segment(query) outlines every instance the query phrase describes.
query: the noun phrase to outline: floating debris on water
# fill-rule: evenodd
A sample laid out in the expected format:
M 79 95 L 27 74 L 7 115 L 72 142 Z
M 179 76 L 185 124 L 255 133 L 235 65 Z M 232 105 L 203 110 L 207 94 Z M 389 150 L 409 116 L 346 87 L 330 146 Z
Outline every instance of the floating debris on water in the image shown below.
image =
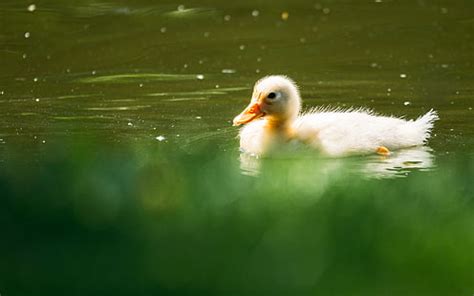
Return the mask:
M 410 105 L 412 103 L 409 101 L 405 101 L 403 104 L 406 106 Z
M 58 96 L 57 99 L 63 99 L 80 98 L 84 98 L 88 97 L 97 96 L 97 94 L 80 94 L 76 95 L 68 95 Z
M 173 102 L 190 101 L 197 101 L 204 100 L 208 100 L 208 97 L 184 97 L 180 98 L 177 98 L 165 99 L 162 101 Z
M 142 82 L 141 84 L 140 82 L 139 87 L 142 88 L 143 86 Z
M 30 36 L 30 32 L 25 32 L 24 35 L 25 38 L 29 38 Z
M 91 73 L 92 75 L 96 75 L 96 71 L 94 69 Z
M 133 123 L 132 122 L 128 122 L 127 125 L 129 126 L 133 126 Z
M 285 11 L 281 13 L 281 19 L 284 21 L 288 20 L 289 16 L 289 13 L 286 11 Z
M 225 15 L 224 18 L 225 21 L 230 21 L 231 20 L 231 16 L 229 15 Z
M 28 11 L 30 12 L 34 12 L 36 9 L 36 5 L 34 4 L 30 4 L 27 8 Z
M 95 111 L 128 111 L 133 110 L 131 111 L 139 110 L 152 107 L 150 106 L 152 105 L 140 105 L 136 106 L 127 106 L 107 107 L 94 107 L 84 108 L 84 110 Z
M 222 69 L 222 70 L 221 72 L 225 74 L 231 74 L 236 73 L 236 70 L 234 69 Z
M 199 116 L 194 117 L 197 119 L 203 119 L 201 118 L 203 117 Z
M 240 50 L 244 50 L 245 49 L 245 45 L 240 45 L 239 48 Z
M 160 30 L 161 33 L 165 33 L 167 30 L 167 28 L 165 27 L 161 27 Z
M 205 96 L 214 95 L 221 95 L 226 94 L 226 91 L 231 91 L 234 89 L 227 88 L 225 89 L 220 90 L 210 89 L 193 91 L 177 92 L 167 92 L 151 93 L 146 95 L 149 96 L 170 96 L 174 98 L 178 96 L 178 97 L 185 96 L 187 97 L 192 96 L 207 95 Z
M 116 117 L 112 116 L 96 115 L 92 115 L 90 116 L 54 116 L 53 118 L 57 120 L 68 121 L 83 120 L 100 119 L 104 120 L 105 119 L 113 119 Z M 33 115 L 37 115 L 35 114 L 30 114 Z
M 160 135 L 154 138 L 159 141 L 160 141 L 160 142 L 165 140 L 167 138 L 162 135 Z
M 126 74 L 121 74 L 98 76 L 81 78 L 77 81 L 84 83 L 128 83 L 145 81 L 172 81 L 191 80 L 195 79 L 196 75 L 192 74 L 176 74 L 154 73 L 128 73 Z M 68 74 L 70 71 L 68 68 L 67 70 Z
M 402 73 L 401 75 L 400 73 L 400 78 L 404 79 L 407 78 L 407 74 Z
M 200 74 L 196 75 L 196 78 L 199 80 L 203 80 L 204 79 L 204 75 Z
M 39 81 L 38 80 L 38 78 L 36 77 L 32 80 L 35 82 Z
M 164 13 L 163 15 L 167 17 L 178 18 L 195 18 L 199 17 L 203 18 L 211 16 L 216 14 L 216 10 L 211 8 L 197 7 L 191 8 L 187 8 L 183 5 L 179 5 L 176 10 L 174 10 Z
M 325 14 L 329 14 L 331 12 L 330 8 L 326 8 L 328 7 L 324 8 L 323 9 L 323 13 Z
M 257 10 L 253 10 L 251 14 L 253 17 L 258 17 L 259 15 L 259 11 Z
M 24 116 L 31 116 L 38 115 L 37 113 L 31 112 L 23 112 L 19 113 L 19 115 Z
M 23 54 L 22 57 L 24 59 L 28 58 L 27 57 L 27 54 Z

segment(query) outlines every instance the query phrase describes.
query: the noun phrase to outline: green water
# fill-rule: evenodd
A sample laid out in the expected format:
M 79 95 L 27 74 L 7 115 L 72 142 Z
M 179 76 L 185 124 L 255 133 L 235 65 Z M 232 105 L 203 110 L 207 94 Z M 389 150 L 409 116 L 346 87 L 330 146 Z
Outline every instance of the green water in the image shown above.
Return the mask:
M 210 1 L 173 3 L 169 1 L 42 1 L 37 3 L 3 0 L 0 7 L 0 295 L 186 295 L 472 295 L 474 291 L 474 64 L 474 1 L 438 1 L 240 1 L 232 3 Z M 240 154 L 232 119 L 247 104 L 254 81 L 267 74 L 286 74 L 299 83 L 306 108 L 323 105 L 368 107 L 385 114 L 414 118 L 434 107 L 440 116 L 427 147 L 400 151 L 388 158 L 372 156 L 330 160 L 306 153 L 270 159 L 257 159 Z

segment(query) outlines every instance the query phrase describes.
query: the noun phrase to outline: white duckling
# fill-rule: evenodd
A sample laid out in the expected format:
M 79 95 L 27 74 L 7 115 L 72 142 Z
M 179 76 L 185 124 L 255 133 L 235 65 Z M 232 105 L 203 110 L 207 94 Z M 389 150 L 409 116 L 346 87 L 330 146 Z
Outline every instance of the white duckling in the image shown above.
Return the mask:
M 250 104 L 243 112 L 234 118 L 233 122 L 234 126 L 246 124 L 240 131 L 240 147 L 243 152 L 258 155 L 265 155 L 285 144 L 294 141 L 303 143 L 327 156 L 340 156 L 376 153 L 389 156 L 391 150 L 422 145 L 428 140 L 434 122 L 438 119 L 436 111 L 431 110 L 424 115 L 415 120 L 407 120 L 400 118 L 375 115 L 372 111 L 364 109 L 351 109 L 345 110 L 325 108 L 313 109 L 307 112 L 301 113 L 301 98 L 296 84 L 286 76 L 267 76 L 256 82 Z

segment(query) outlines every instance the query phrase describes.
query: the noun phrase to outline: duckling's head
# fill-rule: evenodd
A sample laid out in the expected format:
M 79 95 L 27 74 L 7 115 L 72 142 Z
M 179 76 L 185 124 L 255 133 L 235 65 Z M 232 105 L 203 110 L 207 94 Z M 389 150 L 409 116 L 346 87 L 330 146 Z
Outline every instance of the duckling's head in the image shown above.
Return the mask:
M 258 118 L 263 117 L 271 123 L 278 125 L 284 124 L 293 121 L 299 114 L 301 107 L 301 98 L 296 84 L 289 78 L 285 76 L 267 76 L 257 81 L 255 84 L 250 104 L 243 112 L 235 117 L 233 121 L 234 126 L 248 123 Z

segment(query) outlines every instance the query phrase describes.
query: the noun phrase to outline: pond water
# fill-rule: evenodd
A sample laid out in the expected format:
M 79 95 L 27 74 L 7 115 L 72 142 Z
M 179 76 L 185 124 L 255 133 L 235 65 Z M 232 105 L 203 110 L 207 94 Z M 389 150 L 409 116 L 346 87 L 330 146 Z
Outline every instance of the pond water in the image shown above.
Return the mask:
M 0 4 L 0 219 L 3 236 L 0 252 L 0 295 L 69 294 L 209 294 L 433 295 L 471 295 L 474 291 L 474 190 L 474 2 L 470 0 L 440 1 L 302 1 L 185 1 L 98 1 L 94 0 L 25 2 L 4 0 Z M 261 160 L 239 154 L 236 128 L 230 122 L 247 105 L 254 81 L 268 74 L 286 74 L 298 82 L 306 108 L 321 106 L 372 108 L 380 113 L 415 118 L 433 108 L 440 116 L 427 147 L 403 150 L 385 159 L 378 156 L 331 159 L 305 154 Z

